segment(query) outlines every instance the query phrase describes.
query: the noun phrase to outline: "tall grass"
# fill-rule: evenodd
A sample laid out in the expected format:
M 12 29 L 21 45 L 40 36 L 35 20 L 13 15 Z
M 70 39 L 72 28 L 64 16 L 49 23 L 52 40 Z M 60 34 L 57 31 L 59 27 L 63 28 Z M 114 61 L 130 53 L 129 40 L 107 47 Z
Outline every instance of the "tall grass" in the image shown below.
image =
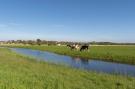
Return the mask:
M 0 48 L 0 89 L 135 89 L 135 85 L 134 87 L 135 82 L 135 78 L 119 76 L 115 75 L 99 74 L 91 72 L 84 71 L 75 69 L 72 69 L 67 67 L 50 64 L 43 62 L 39 62 L 33 59 L 27 57 L 21 56 L 5 48 Z

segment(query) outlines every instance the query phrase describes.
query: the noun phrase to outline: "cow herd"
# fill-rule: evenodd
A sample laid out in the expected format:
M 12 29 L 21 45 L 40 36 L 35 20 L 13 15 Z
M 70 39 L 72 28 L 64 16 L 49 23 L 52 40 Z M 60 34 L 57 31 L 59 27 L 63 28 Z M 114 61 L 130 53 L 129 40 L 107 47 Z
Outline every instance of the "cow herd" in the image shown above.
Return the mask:
M 81 51 L 88 50 L 89 49 L 89 45 L 80 45 L 76 44 L 70 45 L 68 43 L 67 47 L 68 47 L 72 50 L 76 50 Z

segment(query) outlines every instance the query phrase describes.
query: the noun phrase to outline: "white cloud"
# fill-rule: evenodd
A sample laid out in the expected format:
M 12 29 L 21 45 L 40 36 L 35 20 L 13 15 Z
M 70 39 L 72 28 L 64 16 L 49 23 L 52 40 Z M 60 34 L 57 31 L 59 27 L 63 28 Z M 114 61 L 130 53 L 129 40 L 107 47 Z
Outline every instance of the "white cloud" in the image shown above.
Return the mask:
M 54 24 L 53 27 L 64 27 L 64 25 L 56 24 Z
M 0 28 L 4 28 L 16 26 L 21 26 L 23 24 L 15 23 L 10 23 L 4 24 L 0 23 Z
M 15 26 L 19 26 L 23 24 L 15 23 L 9 23 L 9 25 Z
M 4 24 L 0 24 L 0 27 L 4 28 L 2 27 L 8 27 L 8 25 Z

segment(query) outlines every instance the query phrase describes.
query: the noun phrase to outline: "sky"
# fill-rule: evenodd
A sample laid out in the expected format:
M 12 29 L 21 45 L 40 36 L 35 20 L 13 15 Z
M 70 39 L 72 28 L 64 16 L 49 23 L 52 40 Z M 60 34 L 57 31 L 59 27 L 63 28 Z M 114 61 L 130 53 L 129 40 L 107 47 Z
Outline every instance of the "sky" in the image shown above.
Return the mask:
M 20 39 L 23 40 L 28 40 L 32 39 L 33 40 L 39 38 L 39 39 L 48 40 L 69 41 L 99 41 L 120 42 L 135 42 L 135 0 L 0 0 L 0 40 L 16 40 Z

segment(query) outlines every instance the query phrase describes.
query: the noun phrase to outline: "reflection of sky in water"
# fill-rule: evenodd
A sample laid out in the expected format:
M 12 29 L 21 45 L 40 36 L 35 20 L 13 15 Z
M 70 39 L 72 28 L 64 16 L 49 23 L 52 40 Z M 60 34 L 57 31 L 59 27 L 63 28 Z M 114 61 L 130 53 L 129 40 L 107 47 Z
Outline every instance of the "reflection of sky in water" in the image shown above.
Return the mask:
M 122 64 L 116 63 L 106 62 L 94 60 L 90 60 L 78 58 L 77 57 L 75 58 L 68 56 L 60 55 L 53 53 L 43 51 L 35 50 L 28 49 L 18 48 L 11 48 L 12 50 L 17 52 L 23 54 L 34 57 L 40 60 L 44 60 L 51 63 L 60 64 L 65 64 L 70 66 L 73 67 L 81 69 L 90 70 L 98 72 L 113 73 L 124 75 L 133 76 L 135 76 L 135 66 L 126 64 Z

